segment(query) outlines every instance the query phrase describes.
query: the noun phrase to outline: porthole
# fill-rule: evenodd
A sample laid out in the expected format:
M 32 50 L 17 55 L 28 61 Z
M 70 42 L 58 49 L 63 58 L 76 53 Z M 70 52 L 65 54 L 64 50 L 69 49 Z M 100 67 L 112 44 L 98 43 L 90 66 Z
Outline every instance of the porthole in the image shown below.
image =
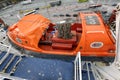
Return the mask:
M 16 38 L 16 40 L 18 43 L 22 43 L 22 40 L 18 38 Z
M 92 42 L 90 45 L 91 48 L 101 48 L 103 45 L 103 43 L 101 42 Z

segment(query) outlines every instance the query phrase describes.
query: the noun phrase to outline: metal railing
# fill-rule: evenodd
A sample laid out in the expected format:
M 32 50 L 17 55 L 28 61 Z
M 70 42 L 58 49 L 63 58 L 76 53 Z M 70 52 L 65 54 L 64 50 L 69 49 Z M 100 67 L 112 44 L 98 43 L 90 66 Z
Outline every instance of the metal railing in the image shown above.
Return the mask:
M 8 57 L 11 47 L 11 45 L 10 45 L 7 50 L 7 52 L 5 56 L 0 60 L 0 66 L 2 62 L 3 63 L 4 60 Z M 4 45 L 2 46 L 7 46 L 5 45 Z
M 82 76 L 81 67 L 81 53 L 79 51 L 74 62 L 74 80 L 82 80 Z
M 2 55 L 2 52 L 6 52 L 6 53 L 2 58 L 0 61 L 0 65 L 2 65 L 3 62 L 4 64 L 4 62 L 9 55 L 9 54 L 13 54 L 13 55 L 6 65 L 5 66 L 0 73 L 0 80 L 10 80 L 8 79 L 13 80 L 27 80 L 25 79 L 24 79 L 17 77 L 10 76 L 10 74 L 14 73 L 16 69 L 17 65 L 22 59 L 21 55 L 10 53 L 11 48 L 12 50 L 12 45 L 8 45 L 10 46 L 3 44 L 0 43 L 0 51 Z M 11 64 L 14 60 L 16 56 L 19 56 L 19 60 L 15 63 L 13 67 L 9 73 L 4 72 L 8 69 L 9 65 L 11 65 Z
M 21 78 L 8 75 L 4 74 L 0 74 L 0 80 L 28 80 L 26 79 Z

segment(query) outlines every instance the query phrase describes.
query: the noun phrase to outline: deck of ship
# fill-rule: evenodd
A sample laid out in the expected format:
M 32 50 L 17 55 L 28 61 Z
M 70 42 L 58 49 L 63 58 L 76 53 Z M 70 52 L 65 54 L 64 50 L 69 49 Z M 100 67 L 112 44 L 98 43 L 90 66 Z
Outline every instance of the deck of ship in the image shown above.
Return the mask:
M 115 64 L 109 63 L 106 64 L 102 62 L 81 61 L 80 65 L 75 66 L 74 60 L 66 61 L 62 60 L 54 58 L 55 59 L 45 58 L 38 58 L 24 55 L 22 51 L 23 50 L 18 50 L 13 47 L 10 43 L 6 35 L 6 30 L 0 27 L 0 80 L 14 80 L 12 79 L 19 80 L 63 80 L 81 80 L 80 77 L 80 72 L 82 74 L 81 76 L 82 80 L 116 80 L 120 79 L 119 74 L 120 74 L 119 67 L 119 62 L 113 63 Z M 17 19 L 21 17 L 24 15 L 20 12 L 27 12 L 32 10 L 36 8 L 40 8 L 41 9 L 36 12 L 40 13 L 46 17 L 50 18 L 53 22 L 61 21 L 62 20 L 68 18 L 74 18 L 72 19 L 76 18 L 72 16 L 70 17 L 65 16 L 65 15 L 69 13 L 71 13 L 70 15 L 76 14 L 80 11 L 85 11 L 83 10 L 91 11 L 97 10 L 95 9 L 88 9 L 89 4 L 95 3 L 104 4 L 110 4 L 108 5 L 104 5 L 101 7 L 96 9 L 103 10 L 108 10 L 108 13 L 104 15 L 105 19 L 107 19 L 113 8 L 109 7 L 116 2 L 117 3 L 120 1 L 118 0 L 108 0 L 110 1 L 102 0 L 89 0 L 89 2 L 81 3 L 73 2 L 76 0 L 61 0 L 63 1 L 63 5 L 58 7 L 54 7 L 47 9 L 46 6 L 48 3 L 47 0 L 46 1 L 47 3 L 46 2 L 45 4 L 45 0 L 34 0 L 32 4 L 26 5 L 17 4 L 13 5 L 10 7 L 9 8 L 0 10 L 0 17 L 9 25 L 11 25 L 19 20 Z M 79 73 L 75 75 L 75 68 L 76 66 L 76 73 Z M 61 13 L 64 17 L 60 17 Z M 77 75 L 78 75 L 76 78 L 74 77 Z M 82 70 L 81 71 L 79 72 L 78 70 Z M 53 11 L 54 9 L 54 13 Z M 81 68 L 80 66 L 81 64 Z

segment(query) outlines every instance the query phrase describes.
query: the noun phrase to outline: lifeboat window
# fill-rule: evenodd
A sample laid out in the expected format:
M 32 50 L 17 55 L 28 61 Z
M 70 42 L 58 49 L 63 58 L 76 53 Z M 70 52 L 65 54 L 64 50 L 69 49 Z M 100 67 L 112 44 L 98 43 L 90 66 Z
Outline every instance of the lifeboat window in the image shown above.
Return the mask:
M 95 16 L 85 16 L 86 24 L 89 25 L 99 25 L 100 24 L 98 18 Z
M 18 43 L 22 43 L 22 40 L 20 38 L 16 38 L 16 40 Z
M 90 45 L 91 48 L 101 48 L 103 45 L 103 43 L 101 42 L 92 42 Z

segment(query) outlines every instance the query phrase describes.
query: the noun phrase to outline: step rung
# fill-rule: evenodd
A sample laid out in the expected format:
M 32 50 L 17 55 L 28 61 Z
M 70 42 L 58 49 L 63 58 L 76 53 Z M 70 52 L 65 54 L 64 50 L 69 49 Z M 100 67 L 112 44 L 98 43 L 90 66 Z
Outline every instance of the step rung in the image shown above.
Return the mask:
M 2 64 L 4 60 L 8 57 L 9 53 L 6 53 L 2 59 L 0 61 L 0 66 Z
M 13 60 L 9 66 L 7 68 L 5 72 L 6 73 L 10 73 L 16 64 L 18 60 L 19 62 L 20 56 L 15 56 L 14 60 Z
M 4 68 L 3 72 L 5 72 L 8 67 L 14 59 L 15 57 L 15 55 L 13 55 L 13 57 L 11 59 Z
M 0 61 L 0 66 L 2 64 L 4 60 L 8 57 L 11 47 L 11 45 L 9 46 L 1 44 L 3 46 L 8 47 L 8 48 L 7 52 L 4 56 Z
M 16 64 L 15 64 L 10 72 L 11 73 L 13 73 L 16 69 L 17 64 L 23 59 L 20 57 L 19 56 L 19 60 L 17 60 Z
M 13 56 L 13 54 L 9 54 L 6 58 L 2 63 L 1 65 L 0 63 L 0 71 L 2 71 L 7 64 L 11 59 Z
M 0 60 L 5 56 L 6 52 L 1 52 L 0 55 Z

